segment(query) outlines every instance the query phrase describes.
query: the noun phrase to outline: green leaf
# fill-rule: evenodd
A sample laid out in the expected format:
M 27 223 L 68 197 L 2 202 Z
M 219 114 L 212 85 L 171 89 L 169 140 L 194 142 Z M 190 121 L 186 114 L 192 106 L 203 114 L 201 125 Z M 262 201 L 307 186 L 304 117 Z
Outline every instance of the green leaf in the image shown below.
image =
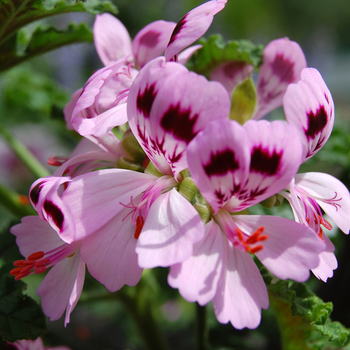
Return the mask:
M 9 273 L 8 275 L 6 265 L 0 269 L 0 336 L 4 339 L 12 343 L 19 339 L 30 339 L 34 340 L 39 337 L 44 335 L 47 331 L 46 322 L 45 317 L 39 305 L 32 299 L 23 293 L 23 291 L 26 287 L 25 283 L 21 281 L 16 281 Z
M 214 35 L 207 39 L 201 39 L 200 43 L 203 47 L 195 54 L 194 54 L 188 65 L 190 69 L 195 71 L 200 74 L 208 76 L 212 70 L 221 64 L 230 61 L 237 61 L 246 62 L 252 65 L 256 68 L 260 66 L 262 62 L 263 45 L 259 45 L 257 46 L 247 40 L 233 41 L 229 41 L 225 43 L 221 35 Z
M 55 15 L 71 12 L 88 12 L 94 14 L 99 14 L 105 12 L 117 13 L 117 9 L 110 1 L 90 0 L 30 0 L 4 0 L 0 2 L 0 44 L 21 28 L 28 24 L 43 18 Z
M 278 281 L 277 283 L 268 285 L 268 289 L 270 298 L 270 305 L 276 315 L 280 328 L 283 346 L 283 350 L 290 350 L 294 349 L 303 350 L 310 350 L 335 349 L 347 345 L 350 341 L 350 330 L 346 328 L 338 322 L 332 322 L 330 316 L 333 307 L 331 302 L 325 303 L 319 298 L 304 284 L 291 281 Z
M 20 36 L 21 44 L 17 46 L 17 49 L 20 45 L 20 50 L 13 50 L 5 52 L 0 57 L 0 71 L 3 71 L 12 67 L 35 56 L 39 55 L 66 45 L 81 42 L 93 42 L 93 35 L 90 29 L 83 23 L 79 25 L 72 23 L 64 30 L 59 30 L 53 27 L 48 27 L 38 26 L 26 44 L 23 35 Z

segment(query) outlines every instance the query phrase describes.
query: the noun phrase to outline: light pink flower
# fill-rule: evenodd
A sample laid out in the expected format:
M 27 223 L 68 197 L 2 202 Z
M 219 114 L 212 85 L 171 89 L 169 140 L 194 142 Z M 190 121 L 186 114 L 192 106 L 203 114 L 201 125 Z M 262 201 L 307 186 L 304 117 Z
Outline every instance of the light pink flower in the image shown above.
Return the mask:
M 38 296 L 42 299 L 42 307 L 45 314 L 49 317 L 51 321 L 58 320 L 66 310 L 65 322 L 65 326 L 70 322 L 70 314 L 76 306 L 82 291 L 85 275 L 85 263 L 81 260 L 80 253 L 81 242 L 77 241 L 71 244 L 63 242 L 49 224 L 36 216 L 28 216 L 23 218 L 21 223 L 12 227 L 10 232 L 16 236 L 16 241 L 22 255 L 27 257 L 27 260 L 19 260 L 14 263 L 16 267 L 10 273 L 20 279 L 34 273 L 41 273 L 52 267 L 44 279 L 37 291 Z
M 8 347 L 10 348 L 8 349 L 27 350 L 54 350 L 52 349 L 59 350 L 70 350 L 69 348 L 64 346 L 50 347 L 45 347 L 43 343 L 41 338 L 37 338 L 36 340 L 18 340 L 14 343 L 13 344 L 7 343 L 13 346 L 13 348 Z
M 233 121 L 226 120 L 213 122 L 203 131 L 196 136 L 187 148 L 187 157 L 191 174 L 201 193 L 211 206 L 213 211 L 213 220 L 207 224 L 204 239 L 195 245 L 193 255 L 186 261 L 171 267 L 168 281 L 171 286 L 179 289 L 180 293 L 186 300 L 199 302 L 202 306 L 213 299 L 215 312 L 218 320 L 223 323 L 231 322 L 233 326 L 239 329 L 246 327 L 251 328 L 257 327 L 260 321 L 261 308 L 268 308 L 268 295 L 262 278 L 250 254 L 255 254 L 259 259 L 273 274 L 282 279 L 291 278 L 298 281 L 305 281 L 309 275 L 309 270 L 317 266 L 319 262 L 319 253 L 325 249 L 325 245 L 311 229 L 290 220 L 271 216 L 231 215 L 230 213 L 240 211 L 260 202 L 283 188 L 295 174 L 301 161 L 302 149 L 296 128 L 277 121 L 270 123 L 266 121 L 249 121 L 243 126 Z

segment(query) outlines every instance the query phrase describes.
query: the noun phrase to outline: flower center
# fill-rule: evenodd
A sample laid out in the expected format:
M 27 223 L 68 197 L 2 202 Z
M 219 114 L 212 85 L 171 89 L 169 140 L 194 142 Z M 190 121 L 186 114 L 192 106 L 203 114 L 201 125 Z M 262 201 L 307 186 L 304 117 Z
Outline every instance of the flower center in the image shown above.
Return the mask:
M 258 242 L 262 242 L 268 239 L 268 235 L 262 235 L 263 231 L 264 231 L 264 227 L 260 227 L 259 229 L 255 231 L 252 235 L 245 239 L 244 236 L 243 232 L 238 228 L 236 228 L 236 233 L 239 240 L 242 246 L 244 247 L 245 251 L 251 254 L 255 254 L 263 249 L 263 245 L 262 244 L 258 244 Z
M 18 260 L 14 262 L 15 268 L 10 271 L 11 275 L 15 276 L 15 280 L 18 280 L 32 274 L 38 274 L 44 272 L 49 268 L 66 258 L 73 257 L 78 250 L 81 242 L 75 242 L 71 244 L 64 244 L 50 251 L 46 252 L 40 251 L 33 253 L 28 256 L 26 260 Z

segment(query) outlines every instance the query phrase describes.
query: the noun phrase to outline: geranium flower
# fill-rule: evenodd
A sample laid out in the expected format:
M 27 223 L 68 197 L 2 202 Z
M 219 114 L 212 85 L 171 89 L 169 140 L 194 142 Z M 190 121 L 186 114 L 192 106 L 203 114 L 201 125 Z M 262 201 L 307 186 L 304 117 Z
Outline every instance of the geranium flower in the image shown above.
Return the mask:
M 7 343 L 5 350 L 54 350 L 52 349 L 59 350 L 70 350 L 70 348 L 64 346 L 50 347 L 45 347 L 41 338 L 37 338 L 36 340 L 18 340 L 14 343 Z
M 322 230 L 321 225 L 328 229 L 332 228 L 331 224 L 323 217 L 321 207 L 325 212 L 344 233 L 348 234 L 350 229 L 350 221 L 348 215 L 350 208 L 350 197 L 348 189 L 338 180 L 331 175 L 319 173 L 306 173 L 296 175 L 287 188 L 288 192 L 284 191 L 280 192 L 289 202 L 292 207 L 296 221 L 312 228 L 327 244 L 327 250 L 320 254 L 320 264 L 317 268 L 312 270 L 316 276 L 324 281 L 333 276 L 333 270 L 337 268 L 337 262 L 333 252 L 335 247 Z M 330 92 L 318 71 L 312 68 L 302 70 L 300 81 L 296 84 L 291 84 L 288 88 L 283 100 L 283 104 L 287 121 L 297 127 L 303 146 L 303 162 L 309 159 L 321 149 L 330 136 L 334 122 L 334 103 Z
M 16 242 L 20 250 L 21 254 L 28 258 L 25 260 L 19 260 L 13 264 L 17 267 L 10 271 L 17 280 L 32 274 L 42 273 L 51 268 L 36 292 L 42 300 L 41 305 L 45 314 L 49 317 L 51 321 L 58 320 L 66 310 L 65 322 L 65 326 L 70 322 L 70 315 L 77 303 L 81 294 L 85 277 L 85 264 L 81 259 L 80 253 L 81 241 L 77 241 L 71 244 L 68 244 L 61 240 L 55 231 L 48 223 L 35 216 L 28 216 L 23 218 L 20 224 L 16 225 L 11 228 L 11 233 L 16 236 Z
M 291 278 L 297 281 L 305 281 L 309 275 L 309 270 L 317 266 L 319 262 L 319 253 L 325 249 L 325 245 L 312 230 L 293 221 L 278 217 L 230 214 L 241 211 L 267 198 L 285 186 L 295 174 L 301 161 L 302 149 L 296 128 L 279 121 L 270 123 L 266 121 L 248 121 L 243 127 L 234 121 L 225 120 L 210 123 L 205 130 L 197 135 L 187 148 L 187 155 L 190 172 L 200 192 L 212 208 L 213 218 L 206 226 L 206 233 L 203 240 L 195 245 L 193 255 L 186 261 L 171 267 L 168 281 L 171 286 L 179 289 L 180 294 L 188 301 L 195 301 L 203 305 L 213 300 L 215 313 L 218 320 L 223 323 L 231 322 L 233 326 L 239 329 L 246 327 L 251 328 L 257 327 L 260 321 L 261 308 L 268 308 L 268 297 L 266 287 L 257 267 L 249 254 L 255 254 L 259 259 L 273 274 L 282 279 Z

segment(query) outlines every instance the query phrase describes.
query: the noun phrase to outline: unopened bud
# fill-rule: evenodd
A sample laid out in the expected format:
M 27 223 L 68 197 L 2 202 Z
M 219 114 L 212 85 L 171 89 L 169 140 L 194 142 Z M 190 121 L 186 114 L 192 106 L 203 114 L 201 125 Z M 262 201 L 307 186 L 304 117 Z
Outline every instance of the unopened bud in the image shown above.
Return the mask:
M 159 177 L 163 176 L 163 175 L 155 166 L 150 160 L 145 170 L 144 171 L 145 173 L 153 175 Z
M 192 202 L 195 196 L 198 192 L 198 190 L 192 178 L 188 177 L 187 177 L 183 179 L 179 186 L 179 193 L 189 201 Z
M 279 206 L 282 204 L 283 200 L 283 196 L 277 194 L 268 198 L 261 202 L 260 203 L 263 207 L 267 208 L 271 208 L 275 206 Z
M 257 95 L 255 87 L 253 82 L 251 78 L 247 78 L 238 85 L 234 91 L 231 101 L 231 108 L 229 118 L 238 122 L 242 125 L 253 116 L 256 107 Z
M 124 150 L 127 154 L 131 160 L 132 160 L 136 163 L 140 163 L 141 164 L 145 158 L 145 153 L 130 129 L 128 129 L 124 134 L 121 142 Z
M 142 172 L 143 171 L 143 167 L 139 164 L 137 164 L 132 160 L 124 156 L 123 156 L 119 158 L 116 164 L 116 168 L 125 169 Z

